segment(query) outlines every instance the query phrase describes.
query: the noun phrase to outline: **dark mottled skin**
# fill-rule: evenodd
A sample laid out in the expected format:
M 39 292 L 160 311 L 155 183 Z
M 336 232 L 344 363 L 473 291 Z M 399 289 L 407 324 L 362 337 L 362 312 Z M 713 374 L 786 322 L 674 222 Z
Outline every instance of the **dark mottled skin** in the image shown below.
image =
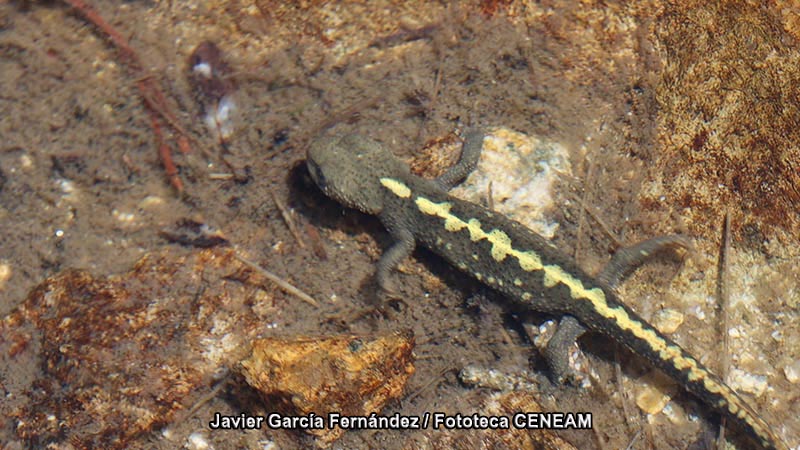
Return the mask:
M 736 393 L 687 353 L 618 300 L 612 288 L 622 277 L 655 253 L 665 248 L 686 246 L 685 238 L 673 236 L 652 239 L 618 253 L 599 276 L 591 277 L 542 237 L 517 222 L 477 205 L 451 197 L 447 191 L 459 182 L 475 168 L 481 151 L 483 135 L 474 131 L 466 136 L 461 161 L 436 180 L 423 179 L 410 173 L 409 167 L 375 141 L 355 135 L 321 137 L 309 146 L 307 162 L 312 177 L 325 194 L 347 206 L 378 217 L 397 242 L 385 252 L 378 265 L 376 276 L 380 286 L 390 292 L 389 274 L 398 263 L 410 255 L 418 242 L 438 254 L 455 266 L 512 299 L 536 311 L 563 316 L 557 332 L 545 352 L 557 379 L 563 380 L 569 377 L 567 350 L 587 328 L 610 337 L 648 360 L 706 403 L 735 422 L 766 449 L 787 449 L 766 424 Z M 625 319 L 618 321 L 600 313 L 589 296 L 574 298 L 569 287 L 562 282 L 546 287 L 544 270 L 523 270 L 518 260 L 510 256 L 499 261 L 491 255 L 494 243 L 489 238 L 473 240 L 468 230 L 448 231 L 443 218 L 421 212 L 419 198 L 439 204 L 448 202 L 450 214 L 465 221 L 477 218 L 483 231 L 500 230 L 509 237 L 514 249 L 535 252 L 544 266 L 556 266 L 588 289 L 595 288 L 602 290 L 604 305 L 616 311 L 623 311 Z M 407 189 L 394 191 L 383 184 L 381 179 L 397 180 Z M 633 324 L 644 334 L 655 337 L 642 339 L 619 323 Z M 661 356 L 652 342 L 674 351 L 670 357 Z M 692 364 L 691 370 L 680 366 L 675 361 Z M 737 417 L 731 410 L 740 412 L 745 418 Z

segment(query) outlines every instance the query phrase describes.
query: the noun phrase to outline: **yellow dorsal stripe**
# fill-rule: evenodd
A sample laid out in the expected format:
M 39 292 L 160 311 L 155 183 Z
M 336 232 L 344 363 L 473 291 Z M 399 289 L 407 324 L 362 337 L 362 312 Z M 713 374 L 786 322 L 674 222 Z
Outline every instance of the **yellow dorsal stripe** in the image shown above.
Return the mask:
M 380 183 L 398 197 L 403 198 L 410 198 L 411 194 L 410 188 L 403 183 L 395 179 L 386 177 L 384 178 L 380 178 Z
M 513 256 L 524 271 L 531 272 L 540 270 L 544 271 L 543 281 L 546 287 L 553 287 L 557 284 L 563 284 L 569 288 L 571 297 L 576 300 L 589 301 L 597 313 L 613 321 L 621 328 L 630 332 L 638 338 L 646 342 L 661 358 L 672 361 L 676 368 L 689 371 L 690 379 L 703 379 L 709 391 L 718 393 L 722 387 L 706 377 L 707 372 L 698 366 L 697 362 L 692 358 L 685 356 L 679 347 L 669 344 L 652 329 L 639 321 L 632 319 L 624 308 L 620 306 L 612 307 L 607 304 L 605 293 L 599 288 L 586 288 L 582 281 L 576 278 L 557 265 L 545 265 L 538 254 L 531 250 L 518 250 L 513 247 L 510 237 L 502 230 L 494 229 L 487 233 L 482 229 L 479 221 L 473 218 L 465 221 L 451 213 L 452 204 L 448 202 L 437 203 L 423 197 L 417 197 L 414 202 L 423 214 L 438 217 L 444 220 L 446 229 L 451 232 L 467 229 L 473 242 L 485 239 L 492 245 L 491 252 L 492 258 L 501 263 L 508 256 Z

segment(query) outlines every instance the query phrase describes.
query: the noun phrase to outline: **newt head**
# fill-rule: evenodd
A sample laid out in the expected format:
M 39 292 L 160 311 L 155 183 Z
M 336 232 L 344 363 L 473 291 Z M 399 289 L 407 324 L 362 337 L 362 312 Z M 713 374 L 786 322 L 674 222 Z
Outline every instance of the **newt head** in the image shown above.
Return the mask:
M 380 182 L 381 177 L 404 177 L 409 175 L 408 167 L 376 141 L 357 135 L 327 135 L 316 139 L 310 146 L 307 153 L 307 165 L 312 178 L 324 193 L 344 205 L 372 215 L 379 214 L 383 208 L 383 198 L 384 192 Z

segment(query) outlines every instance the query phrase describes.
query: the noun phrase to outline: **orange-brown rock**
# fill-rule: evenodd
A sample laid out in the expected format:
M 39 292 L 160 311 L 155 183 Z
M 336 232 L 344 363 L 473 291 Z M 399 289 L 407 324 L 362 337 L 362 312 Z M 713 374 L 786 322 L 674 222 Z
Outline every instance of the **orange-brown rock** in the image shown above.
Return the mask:
M 376 337 L 356 336 L 351 335 L 320 338 L 313 337 L 290 339 L 261 339 L 254 342 L 252 354 L 242 362 L 243 373 L 249 384 L 258 389 L 267 400 L 268 404 L 279 406 L 285 413 L 295 415 L 306 415 L 313 413 L 324 417 L 332 411 L 343 415 L 364 416 L 379 412 L 387 402 L 400 396 L 408 378 L 414 373 L 413 354 L 414 340 L 410 333 L 394 333 Z M 326 446 L 341 436 L 345 430 L 338 428 L 326 429 L 312 429 L 307 431 L 317 437 L 319 446 Z

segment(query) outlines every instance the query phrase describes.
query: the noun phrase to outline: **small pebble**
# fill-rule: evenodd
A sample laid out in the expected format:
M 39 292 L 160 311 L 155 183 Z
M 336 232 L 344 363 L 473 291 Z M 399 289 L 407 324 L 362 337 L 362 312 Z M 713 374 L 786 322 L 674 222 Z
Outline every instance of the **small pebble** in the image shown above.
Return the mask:
M 12 274 L 12 268 L 8 263 L 4 262 L 0 262 L 0 291 L 3 290 L 7 282 L 10 278 Z
M 652 319 L 652 324 L 663 333 L 670 334 L 675 332 L 684 321 L 685 317 L 680 311 L 668 308 L 659 311 L 655 313 Z
M 767 390 L 767 377 L 763 375 L 757 375 L 749 373 L 736 368 L 730 370 L 729 378 L 732 386 L 734 386 L 738 391 L 750 393 L 756 396 L 760 396 Z
M 190 434 L 187 440 L 185 447 L 190 450 L 208 450 L 212 448 L 206 438 L 202 432 L 195 432 Z
M 162 197 L 150 195 L 141 200 L 137 206 L 141 209 L 146 210 L 158 207 L 164 204 L 164 201 Z
M 132 213 L 122 212 L 116 209 L 112 210 L 112 216 L 119 221 L 127 224 L 132 223 L 135 219 L 135 214 Z
M 797 360 L 792 363 L 784 367 L 784 373 L 788 381 L 794 384 L 800 382 L 800 360 Z
M 653 371 L 637 380 L 637 384 L 641 387 L 637 390 L 636 399 L 637 406 L 643 411 L 649 414 L 656 414 L 662 411 L 676 392 L 676 387 L 673 381 L 663 374 Z

